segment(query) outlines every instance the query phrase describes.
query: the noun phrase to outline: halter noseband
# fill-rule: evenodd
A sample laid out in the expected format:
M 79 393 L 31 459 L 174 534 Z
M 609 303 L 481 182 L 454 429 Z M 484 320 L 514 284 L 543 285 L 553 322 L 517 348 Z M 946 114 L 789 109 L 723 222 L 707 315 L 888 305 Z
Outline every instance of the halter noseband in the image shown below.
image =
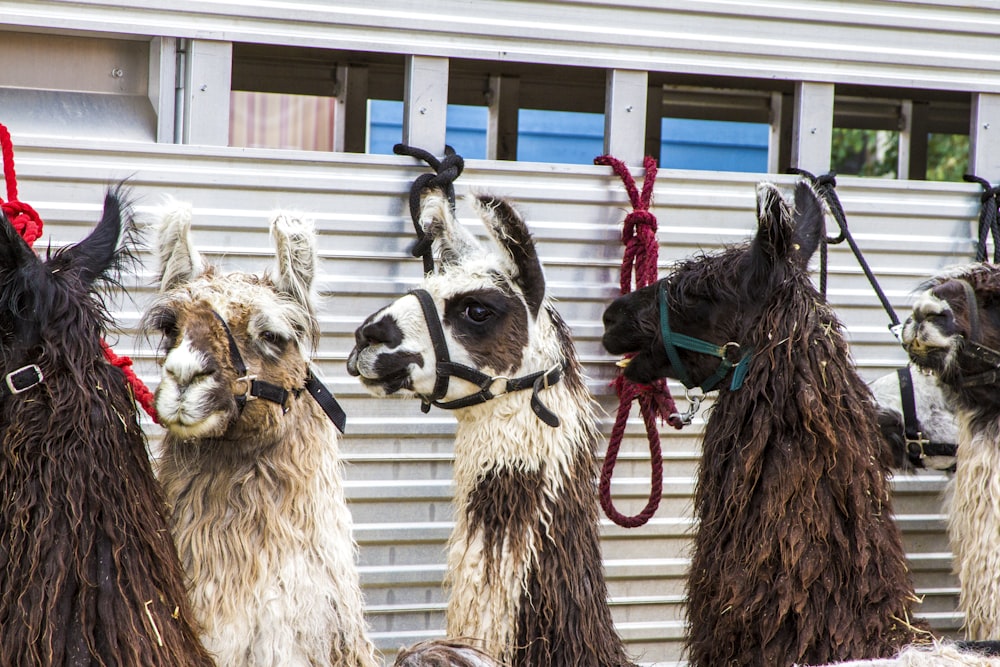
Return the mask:
M 973 387 L 990 385 L 1000 383 L 1000 353 L 977 342 L 980 337 L 980 321 L 978 305 L 974 289 L 971 284 L 964 280 L 958 280 L 964 289 L 969 315 L 969 336 L 965 340 L 961 353 L 963 357 L 992 366 L 990 370 L 962 378 L 961 387 Z
M 540 401 L 539 392 L 559 382 L 562 376 L 562 364 L 517 378 L 493 377 L 477 369 L 451 361 L 443 330 L 433 298 L 425 289 L 415 289 L 408 292 L 417 298 L 427 325 L 437 362 L 435 386 L 431 396 L 422 398 L 422 411 L 428 412 L 431 405 L 445 409 L 457 409 L 480 404 L 504 394 L 528 389 L 532 389 L 530 404 L 533 411 L 543 422 L 552 427 L 559 427 L 560 419 Z M 447 394 L 450 377 L 463 379 L 479 387 L 481 391 L 458 399 L 444 402 L 440 400 Z M 500 393 L 493 393 L 492 385 L 501 380 L 506 383 Z
M 668 307 L 666 290 L 662 281 L 657 289 L 662 340 L 668 358 L 683 385 L 689 390 L 697 386 L 703 393 L 713 390 L 731 370 L 733 371 L 729 389 L 733 391 L 740 389 L 747 373 L 752 352 L 748 351 L 734 364 L 727 355 L 730 350 L 740 351 L 740 345 L 733 341 L 721 346 L 672 331 L 669 325 Z M 698 385 L 694 384 L 680 359 L 677 348 L 681 348 L 717 357 L 720 361 L 715 373 Z
M 300 394 L 302 388 L 292 392 L 278 385 L 258 380 L 255 375 L 250 374 L 238 348 L 235 338 L 223 317 L 214 310 L 212 312 L 221 325 L 227 337 L 229 352 L 237 376 L 236 382 L 246 382 L 246 391 L 242 393 L 235 393 L 234 398 L 241 414 L 248 401 L 258 399 L 268 400 L 281 406 L 285 414 L 289 410 L 286 404 L 290 393 Z M 310 368 L 303 387 L 313 398 L 336 427 L 342 434 L 346 425 L 346 414 L 327 387 L 316 377 Z

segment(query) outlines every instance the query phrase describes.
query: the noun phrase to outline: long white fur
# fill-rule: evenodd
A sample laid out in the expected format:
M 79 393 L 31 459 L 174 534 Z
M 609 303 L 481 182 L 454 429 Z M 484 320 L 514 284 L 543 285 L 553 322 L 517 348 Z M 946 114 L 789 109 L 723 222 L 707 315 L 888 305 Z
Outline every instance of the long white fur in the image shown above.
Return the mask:
M 367 634 L 349 511 L 344 494 L 337 431 L 308 395 L 302 395 L 304 410 L 292 410 L 280 424 L 286 455 L 261 463 L 256 474 L 266 481 L 282 479 L 281 492 L 257 496 L 257 486 L 239 470 L 200 471 L 177 462 L 164 486 L 168 501 L 175 505 L 175 539 L 190 581 L 192 608 L 204 630 L 202 640 L 221 666 L 372 667 L 379 664 Z M 313 227 L 289 216 L 276 216 L 272 225 L 278 251 L 278 265 L 273 275 L 278 292 L 248 281 L 242 273 L 206 276 L 189 237 L 190 216 L 165 216 L 159 238 L 171 246 L 161 248 L 161 258 L 170 269 L 170 286 L 183 285 L 191 302 L 205 299 L 224 317 L 250 304 L 257 313 L 248 328 L 298 330 L 308 339 L 313 321 L 311 297 L 315 258 Z M 195 377 L 207 360 L 183 344 L 168 357 L 156 407 L 190 415 L 201 414 L 207 423 L 179 424 L 168 418 L 166 425 L 179 438 L 189 438 L 215 430 L 212 409 L 204 407 L 206 392 L 179 391 L 175 376 Z M 194 486 L 199 492 L 184 496 L 195 500 L 184 506 L 176 506 L 179 495 Z M 304 363 L 308 363 L 309 340 L 298 340 Z M 238 509 L 241 502 L 253 512 Z
M 927 647 L 906 647 L 895 658 L 854 661 L 835 663 L 838 667 L 1000 667 L 1000 658 L 984 656 L 973 652 L 961 651 L 952 644 L 939 642 Z M 826 667 L 833 667 L 832 663 Z

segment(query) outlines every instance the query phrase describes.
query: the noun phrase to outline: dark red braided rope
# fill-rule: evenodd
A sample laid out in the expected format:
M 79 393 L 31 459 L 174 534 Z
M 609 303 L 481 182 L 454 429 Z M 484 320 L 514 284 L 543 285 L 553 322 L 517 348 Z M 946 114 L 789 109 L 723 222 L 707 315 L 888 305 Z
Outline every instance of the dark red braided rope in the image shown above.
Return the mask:
M 619 398 L 619 405 L 599 483 L 600 502 L 605 514 L 618 525 L 629 528 L 642 526 L 656 513 L 662 496 L 662 455 L 656 417 L 678 429 L 683 426 L 664 378 L 650 384 L 635 383 L 619 373 L 612 384 Z M 649 209 L 657 168 L 655 159 L 649 156 L 644 158 L 645 177 L 641 196 L 627 165 L 610 156 L 601 156 L 595 159 L 595 164 L 611 166 L 613 170 L 622 180 L 634 210 L 625 217 L 621 238 L 625 246 L 620 278 L 621 295 L 632 291 L 633 276 L 636 289 L 652 284 L 657 280 L 658 241 L 656 236 L 657 220 Z M 651 486 L 649 498 L 643 510 L 635 516 L 624 516 L 614 507 L 610 487 L 632 402 L 637 400 L 647 433 L 651 462 Z
M 8 202 L 0 201 L 0 207 L 7 218 L 30 247 L 42 235 L 43 223 L 37 212 L 29 205 L 17 200 L 17 186 L 12 141 L 7 127 L 0 123 L 0 151 L 2 155 L 4 179 L 6 183 Z M 131 368 L 132 360 L 126 356 L 119 357 L 102 338 L 101 344 L 106 359 L 123 372 L 136 400 L 150 416 L 154 422 L 158 423 L 153 394 Z

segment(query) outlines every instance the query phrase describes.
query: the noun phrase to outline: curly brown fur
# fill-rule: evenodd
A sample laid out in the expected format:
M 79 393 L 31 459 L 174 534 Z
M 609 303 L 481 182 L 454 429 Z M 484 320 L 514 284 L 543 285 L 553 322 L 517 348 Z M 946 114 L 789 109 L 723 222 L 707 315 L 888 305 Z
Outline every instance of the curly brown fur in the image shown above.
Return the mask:
M 0 665 L 211 665 L 192 628 L 181 568 L 166 522 L 164 502 L 150 468 L 144 436 L 122 372 L 105 361 L 99 338 L 110 320 L 100 296 L 93 290 L 96 282 L 115 282 L 115 272 L 128 254 L 117 245 L 120 234 L 130 235 L 131 222 L 122 191 L 115 190 L 106 197 L 104 218 L 94 232 L 80 244 L 52 253 L 44 264 L 23 243 L 6 220 L 0 221 L 0 324 L 3 374 L 27 363 L 38 363 L 46 381 L 23 395 L 0 399 L 0 497 L 5 498 L 0 511 L 0 623 Z
M 823 224 L 822 210 L 809 186 L 801 183 L 796 192 L 795 217 L 773 187 L 760 186 L 760 229 L 753 243 L 684 261 L 665 279 L 672 330 L 722 345 L 731 340 L 754 353 L 742 388 L 730 390 L 726 380 L 706 427 L 695 500 L 698 522 L 688 586 L 688 649 L 692 666 L 809 664 L 893 655 L 903 644 L 930 638 L 912 619 L 915 599 L 898 530 L 893 522 L 887 466 L 882 454 L 871 394 L 852 366 L 840 322 L 809 281 L 807 266 Z M 664 351 L 654 285 L 618 299 L 605 313 L 605 346 L 613 353 L 637 353 L 625 372 L 639 382 L 677 373 Z M 681 350 L 680 356 L 695 384 L 715 373 L 717 358 Z

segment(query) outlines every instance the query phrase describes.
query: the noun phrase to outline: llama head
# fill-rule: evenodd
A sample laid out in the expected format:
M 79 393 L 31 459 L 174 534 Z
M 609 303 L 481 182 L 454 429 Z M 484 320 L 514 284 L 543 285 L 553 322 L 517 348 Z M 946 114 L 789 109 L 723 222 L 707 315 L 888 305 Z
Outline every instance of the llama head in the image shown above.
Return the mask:
M 545 370 L 569 362 L 564 325 L 555 312 L 545 303 L 545 280 L 533 240 L 520 214 L 506 200 L 486 195 L 471 197 L 471 203 L 491 236 L 492 244 L 482 244 L 457 221 L 446 198 L 438 189 L 425 192 L 421 203 L 421 224 L 431 239 L 439 261 L 435 272 L 425 278 L 421 286 L 433 302 L 433 308 L 427 311 L 416 294 L 408 294 L 368 317 L 356 333 L 356 345 L 348 359 L 348 369 L 374 395 L 413 394 L 425 400 L 446 403 L 466 397 L 484 388 L 466 379 L 452 376 L 444 388 L 438 384 L 438 359 L 429 322 L 441 330 L 451 361 L 499 380 Z M 499 383 L 491 388 L 497 393 L 503 389 Z
M 611 354 L 632 356 L 625 367 L 625 376 L 637 382 L 647 383 L 663 377 L 682 379 L 685 372 L 692 387 L 707 382 L 720 368 L 720 357 L 676 346 L 681 368 L 675 367 L 664 345 L 660 302 L 665 297 L 670 330 L 675 333 L 713 343 L 733 365 L 756 346 L 748 337 L 749 332 L 773 293 L 788 280 L 808 281 L 807 265 L 825 230 L 825 208 L 820 198 L 807 182 L 796 184 L 793 205 L 786 201 L 774 185 L 762 182 L 757 189 L 758 231 L 750 244 L 728 248 L 716 254 L 704 254 L 680 262 L 669 275 L 656 283 L 619 297 L 605 310 L 603 344 Z
M 316 270 L 315 234 L 310 222 L 280 213 L 271 219 L 271 232 L 276 251 L 276 265 L 260 275 L 237 272 L 224 273 L 204 262 L 190 238 L 191 208 L 173 202 L 165 210 L 159 227 L 156 251 L 160 261 L 160 294 L 143 319 L 144 331 L 162 336 L 162 379 L 156 391 L 156 407 L 161 424 L 174 436 L 186 440 L 223 437 L 245 439 L 264 434 L 280 438 L 287 421 L 283 418 L 307 381 L 311 351 L 319 335 L 311 289 Z M 275 388 L 281 399 L 251 400 L 252 378 Z
M 102 218 L 95 229 L 82 242 L 51 252 L 44 261 L 28 246 L 4 215 L 0 217 L 0 354 L 5 375 L 27 364 L 38 364 L 43 375 L 67 371 L 76 377 L 85 371 L 80 368 L 81 360 L 102 359 L 100 339 L 110 318 L 96 289 L 99 282 L 117 284 L 124 264 L 132 259 L 130 245 L 134 230 L 130 208 L 120 187 L 106 193 Z
M 1000 266 L 983 263 L 957 268 L 937 276 L 926 283 L 903 327 L 902 342 L 912 360 L 919 366 L 936 374 L 952 399 L 956 400 L 961 407 L 983 408 L 1000 406 L 1000 400 L 995 391 L 997 369 L 1000 365 L 1000 307 Z

